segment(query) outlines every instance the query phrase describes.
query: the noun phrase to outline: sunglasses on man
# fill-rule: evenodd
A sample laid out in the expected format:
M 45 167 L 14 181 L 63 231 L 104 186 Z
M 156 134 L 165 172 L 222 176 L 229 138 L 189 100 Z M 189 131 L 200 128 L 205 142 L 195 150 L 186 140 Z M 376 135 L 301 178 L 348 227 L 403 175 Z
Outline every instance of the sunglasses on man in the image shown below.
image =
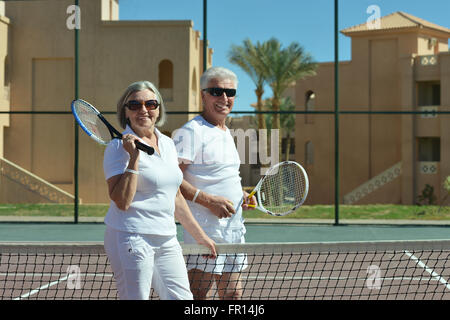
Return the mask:
M 147 110 L 148 111 L 152 110 L 156 110 L 160 105 L 157 100 L 150 100 L 144 101 L 130 100 L 132 101 L 128 101 L 125 105 L 129 110 L 134 111 L 138 110 L 144 105 Z
M 223 93 L 225 93 L 227 97 L 234 97 L 236 94 L 236 89 L 217 88 L 207 88 L 202 90 L 205 91 L 209 93 L 211 95 L 217 97 L 223 96 Z

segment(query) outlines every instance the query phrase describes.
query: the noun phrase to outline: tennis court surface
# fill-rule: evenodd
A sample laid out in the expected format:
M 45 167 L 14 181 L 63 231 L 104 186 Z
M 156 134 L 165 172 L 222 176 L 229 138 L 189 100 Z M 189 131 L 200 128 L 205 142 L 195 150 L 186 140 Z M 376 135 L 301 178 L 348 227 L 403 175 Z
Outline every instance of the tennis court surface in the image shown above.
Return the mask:
M 243 284 L 243 298 L 250 300 L 317 300 L 370 300 L 374 299 L 425 300 L 450 299 L 450 264 L 449 260 L 450 240 L 431 240 L 429 241 L 386 241 L 299 243 L 254 243 L 242 245 L 220 245 L 218 249 L 221 254 L 246 254 L 249 266 L 241 273 Z M 5 243 L 0 243 L 0 299 L 118 299 L 112 273 L 101 243 Z M 196 255 L 205 253 L 201 247 L 184 245 L 183 249 L 185 254 Z M 213 288 L 210 293 L 212 299 L 217 299 L 218 292 Z M 157 295 L 153 293 L 151 299 L 158 299 Z

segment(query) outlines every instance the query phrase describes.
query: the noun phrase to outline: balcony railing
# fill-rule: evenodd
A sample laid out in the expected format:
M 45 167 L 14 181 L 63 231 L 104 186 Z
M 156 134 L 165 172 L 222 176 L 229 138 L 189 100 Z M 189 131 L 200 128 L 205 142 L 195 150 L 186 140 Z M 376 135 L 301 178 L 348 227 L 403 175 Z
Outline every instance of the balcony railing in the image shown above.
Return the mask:
M 438 112 L 439 110 L 439 106 L 433 105 L 430 106 L 422 106 L 418 107 L 419 111 L 423 112 L 427 112 L 429 113 L 424 113 L 419 116 L 422 118 L 427 119 L 432 118 L 436 118 L 437 116 L 437 114 L 433 112 Z
M 425 55 L 423 56 L 419 56 L 420 65 L 423 66 L 429 66 L 436 65 L 438 62 L 438 56 L 436 55 Z

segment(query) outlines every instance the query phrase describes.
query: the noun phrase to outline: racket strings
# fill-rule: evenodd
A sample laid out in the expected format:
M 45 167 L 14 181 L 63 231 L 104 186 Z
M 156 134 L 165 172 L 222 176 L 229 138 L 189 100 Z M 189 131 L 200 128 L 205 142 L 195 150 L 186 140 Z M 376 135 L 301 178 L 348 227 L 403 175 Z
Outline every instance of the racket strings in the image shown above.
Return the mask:
M 89 106 L 84 104 L 80 101 L 77 101 L 74 106 L 77 114 L 80 120 L 87 129 L 100 140 L 106 145 L 112 138 L 108 128 L 100 119 L 95 111 Z
M 306 190 L 306 184 L 305 177 L 302 170 L 295 164 L 291 163 L 286 163 L 274 168 L 273 172 L 270 170 L 262 183 L 260 191 L 261 205 L 274 214 L 284 214 L 291 211 L 303 202 Z

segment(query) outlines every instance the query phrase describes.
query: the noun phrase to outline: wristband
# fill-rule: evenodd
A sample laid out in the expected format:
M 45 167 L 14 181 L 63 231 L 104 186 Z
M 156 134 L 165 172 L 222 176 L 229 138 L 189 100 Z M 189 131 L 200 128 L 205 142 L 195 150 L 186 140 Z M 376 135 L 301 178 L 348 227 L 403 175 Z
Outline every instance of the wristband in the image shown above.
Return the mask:
M 126 171 L 124 172 L 129 172 L 134 174 L 139 175 L 139 172 L 128 168 L 124 170 Z
M 195 202 L 201 190 L 199 189 L 198 188 L 192 200 L 192 202 Z

